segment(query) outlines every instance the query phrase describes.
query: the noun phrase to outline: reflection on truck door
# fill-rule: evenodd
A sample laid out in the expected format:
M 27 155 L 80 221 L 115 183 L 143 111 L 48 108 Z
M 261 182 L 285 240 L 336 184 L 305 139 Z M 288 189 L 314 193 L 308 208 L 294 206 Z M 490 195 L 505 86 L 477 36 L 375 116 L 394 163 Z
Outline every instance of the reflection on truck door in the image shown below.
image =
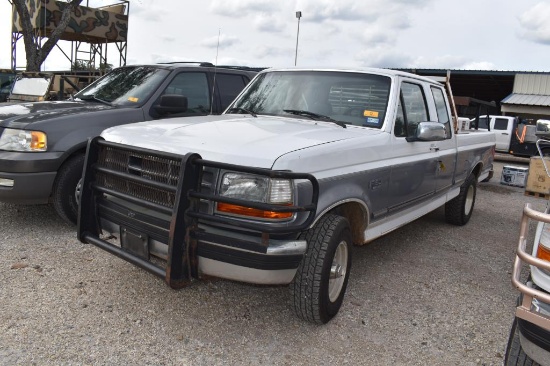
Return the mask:
M 421 85 L 411 82 L 402 82 L 399 103 L 394 129 L 394 138 L 392 150 L 396 156 L 395 165 L 392 166 L 388 198 L 388 211 L 400 209 L 419 200 L 428 198 L 434 194 L 437 168 L 437 154 L 435 149 L 431 149 L 432 142 L 422 141 L 407 141 L 407 137 L 414 136 L 419 122 L 429 121 L 429 116 L 425 93 Z

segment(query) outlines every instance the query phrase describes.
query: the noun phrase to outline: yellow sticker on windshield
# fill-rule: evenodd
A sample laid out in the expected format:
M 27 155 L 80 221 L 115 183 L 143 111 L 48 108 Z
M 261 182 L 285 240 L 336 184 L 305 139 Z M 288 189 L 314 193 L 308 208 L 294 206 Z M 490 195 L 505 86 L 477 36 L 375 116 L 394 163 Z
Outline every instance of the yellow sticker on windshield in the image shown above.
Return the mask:
M 379 116 L 379 112 L 376 111 L 364 110 L 363 115 L 365 117 L 370 117 L 377 118 Z
M 128 101 L 136 103 L 134 102 L 138 102 L 139 98 L 135 97 L 130 97 L 129 96 Z

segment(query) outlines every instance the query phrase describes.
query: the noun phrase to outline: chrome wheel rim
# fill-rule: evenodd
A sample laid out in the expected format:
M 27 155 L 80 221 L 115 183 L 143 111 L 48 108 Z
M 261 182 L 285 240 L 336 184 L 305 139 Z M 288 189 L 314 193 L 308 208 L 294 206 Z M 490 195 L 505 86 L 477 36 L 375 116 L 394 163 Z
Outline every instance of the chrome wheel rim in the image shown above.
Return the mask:
M 468 190 L 466 196 L 465 207 L 465 211 L 464 213 L 466 216 L 469 215 L 472 209 L 474 202 L 474 197 L 475 189 L 473 185 L 469 185 Z
M 348 246 L 346 241 L 342 240 L 339 244 L 335 251 L 331 267 L 329 282 L 328 288 L 329 298 L 331 302 L 335 302 L 339 296 L 344 285 L 344 281 L 346 277 L 348 257 Z

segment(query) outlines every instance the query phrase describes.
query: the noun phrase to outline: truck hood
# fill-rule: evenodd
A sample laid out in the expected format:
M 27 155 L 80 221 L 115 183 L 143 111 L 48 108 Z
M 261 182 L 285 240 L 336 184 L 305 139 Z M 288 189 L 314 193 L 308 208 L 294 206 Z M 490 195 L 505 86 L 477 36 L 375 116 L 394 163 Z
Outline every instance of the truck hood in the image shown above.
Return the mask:
M 377 134 L 381 131 L 351 126 L 344 128 L 333 123 L 302 119 L 267 116 L 254 117 L 246 115 L 223 115 L 213 116 L 179 118 L 130 124 L 111 128 L 104 131 L 102 135 L 107 141 L 178 154 L 185 154 L 191 152 L 200 154 L 204 159 L 270 169 L 279 157 L 290 152 L 336 141 L 356 138 L 365 134 Z
M 6 127 L 10 126 L 20 128 L 22 128 L 29 124 L 43 121 L 62 116 L 73 115 L 94 111 L 116 108 L 104 104 L 89 102 L 63 101 L 49 101 L 47 102 L 37 102 L 0 105 L 0 125 Z

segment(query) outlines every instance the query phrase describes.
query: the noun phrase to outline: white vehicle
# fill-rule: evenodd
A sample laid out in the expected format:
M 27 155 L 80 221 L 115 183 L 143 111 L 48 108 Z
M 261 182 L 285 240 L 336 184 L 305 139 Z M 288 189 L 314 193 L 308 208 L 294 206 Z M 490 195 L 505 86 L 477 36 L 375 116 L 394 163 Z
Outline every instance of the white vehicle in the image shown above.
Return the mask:
M 527 203 L 524 208 L 520 230 L 518 247 L 512 274 L 512 283 L 520 292 L 515 318 L 513 322 L 505 354 L 504 366 L 529 366 L 539 364 L 543 366 L 550 366 L 550 202 L 544 213 L 535 210 Z M 530 255 L 526 248 L 526 240 L 531 220 L 537 222 L 534 244 Z M 525 284 L 521 279 L 523 264 L 529 264 L 529 274 L 528 279 Z M 545 163 L 546 174 L 550 177 L 548 168 Z
M 492 115 L 484 115 L 479 117 L 479 122 L 478 129 L 489 129 L 496 134 L 496 151 L 508 153 L 510 152 L 512 139 L 518 124 L 518 117 Z M 475 125 L 475 118 L 470 120 L 470 126 Z
M 492 174 L 495 140 L 494 133 L 479 130 L 457 135 L 444 86 L 434 80 L 402 72 L 380 69 L 354 70 L 318 69 L 270 69 L 259 73 L 222 115 L 153 121 L 111 128 L 89 142 L 83 179 L 78 226 L 78 237 L 163 278 L 173 288 L 185 287 L 194 279 L 214 277 L 260 284 L 289 284 L 294 310 L 299 317 L 315 323 L 327 323 L 340 310 L 350 273 L 352 244 L 365 244 L 444 205 L 447 222 L 464 226 L 473 214 L 477 181 L 489 179 Z

